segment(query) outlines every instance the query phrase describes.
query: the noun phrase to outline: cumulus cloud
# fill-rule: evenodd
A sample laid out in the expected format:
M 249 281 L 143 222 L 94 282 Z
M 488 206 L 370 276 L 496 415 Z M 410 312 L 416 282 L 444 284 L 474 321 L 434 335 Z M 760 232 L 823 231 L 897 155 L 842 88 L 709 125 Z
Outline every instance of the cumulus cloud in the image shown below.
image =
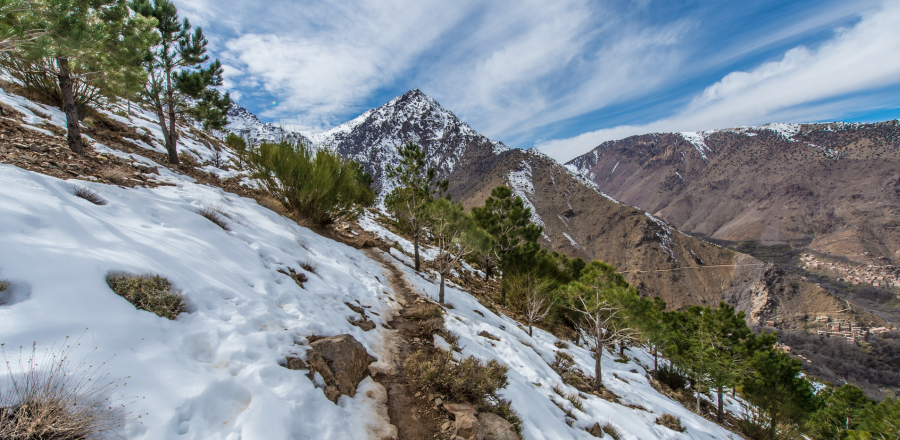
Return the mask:
M 800 46 L 789 50 L 779 60 L 765 63 L 747 71 L 732 72 L 707 88 L 676 114 L 647 124 L 618 126 L 585 133 L 571 138 L 536 142 L 536 148 L 560 161 L 568 160 L 587 151 L 605 141 L 642 133 L 666 131 L 692 131 L 776 122 L 798 122 L 836 118 L 858 111 L 860 107 L 878 105 L 879 98 L 862 100 L 857 96 L 900 83 L 900 49 L 900 3 L 891 1 L 874 11 L 867 13 L 852 27 L 836 30 L 834 37 L 814 48 Z

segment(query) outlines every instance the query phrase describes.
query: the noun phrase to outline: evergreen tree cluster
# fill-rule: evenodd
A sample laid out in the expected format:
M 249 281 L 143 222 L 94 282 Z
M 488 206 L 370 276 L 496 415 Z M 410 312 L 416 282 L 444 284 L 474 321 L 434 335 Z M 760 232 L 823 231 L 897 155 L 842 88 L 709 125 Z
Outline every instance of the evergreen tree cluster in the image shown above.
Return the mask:
M 738 426 L 746 436 L 758 439 L 797 438 L 801 434 L 813 439 L 900 439 L 900 402 L 888 399 L 878 403 L 867 399 L 858 388 L 851 385 L 816 390 L 811 381 L 801 373 L 801 362 L 776 348 L 776 334 L 754 333 L 746 324 L 744 313 L 723 302 L 715 307 L 692 306 L 683 310 L 668 310 L 661 298 L 645 298 L 613 267 L 601 261 L 588 262 L 546 250 L 538 242 L 543 229 L 531 222 L 531 209 L 505 185 L 494 188 L 483 206 L 473 207 L 469 214 L 446 194 L 449 182 L 437 180 L 434 170 L 427 167 L 425 150 L 410 142 L 400 149 L 400 163 L 388 168 L 388 177 L 394 179 L 394 189 L 385 197 L 385 205 L 399 229 L 414 238 L 416 271 L 420 270 L 419 246 L 425 240 L 437 248 L 436 268 L 440 276 L 440 302 L 444 303 L 444 279 L 464 259 L 482 269 L 485 279 L 497 276 L 502 290 L 495 300 L 520 312 L 531 335 L 533 326 L 542 322 L 575 330 L 575 344 L 585 344 L 595 354 L 594 382 L 589 386 L 595 391 L 602 391 L 602 357 L 618 346 L 620 357 L 629 345 L 642 345 L 654 354 L 653 374 L 676 391 L 690 391 L 697 413 L 701 412 L 702 395 L 714 395 L 717 420 L 725 422 L 724 395 L 738 392 L 749 406 Z
M 23 85 L 26 90 L 59 107 L 67 115 L 67 144 L 76 154 L 84 154 L 79 118 L 84 117 L 87 107 L 97 104 L 100 98 L 134 100 L 150 104 L 159 118 L 170 162 L 178 165 L 178 133 L 176 122 L 188 115 L 201 122 L 206 129 L 223 129 L 231 103 L 228 93 L 221 94 L 217 87 L 222 85 L 222 67 L 218 60 L 210 61 L 206 51 L 207 41 L 200 28 L 193 28 L 187 19 L 180 19 L 175 4 L 168 0 L 0 0 L 0 67 Z

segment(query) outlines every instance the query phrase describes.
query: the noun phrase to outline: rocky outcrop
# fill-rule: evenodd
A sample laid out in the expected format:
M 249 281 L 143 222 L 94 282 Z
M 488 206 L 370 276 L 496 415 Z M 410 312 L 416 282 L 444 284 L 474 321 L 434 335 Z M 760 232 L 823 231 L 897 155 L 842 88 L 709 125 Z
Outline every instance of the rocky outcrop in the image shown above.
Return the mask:
M 354 396 L 358 385 L 369 373 L 368 365 L 377 360 L 367 352 L 364 346 L 348 334 L 344 334 L 316 340 L 310 344 L 311 349 L 307 354 L 307 363 L 312 373 L 317 373 L 321 375 L 326 385 L 324 391 L 326 396 L 335 403 L 340 395 Z
M 478 415 L 478 420 L 481 426 L 484 436 L 484 440 L 520 440 L 512 424 L 498 415 L 491 413 L 482 413 Z
M 451 439 L 456 440 L 521 440 L 512 424 L 498 415 L 486 412 L 478 413 L 473 405 L 466 403 L 446 403 L 442 406 L 455 417 Z

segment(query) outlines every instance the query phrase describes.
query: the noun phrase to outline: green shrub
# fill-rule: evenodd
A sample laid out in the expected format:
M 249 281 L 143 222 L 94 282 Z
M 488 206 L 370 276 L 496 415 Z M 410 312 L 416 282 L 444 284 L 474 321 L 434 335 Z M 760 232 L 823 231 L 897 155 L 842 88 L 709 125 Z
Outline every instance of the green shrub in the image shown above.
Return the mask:
M 684 432 L 685 428 L 681 424 L 680 419 L 671 414 L 666 413 L 656 419 L 655 422 L 657 424 L 668 428 L 678 432 Z
M 161 275 L 148 274 L 136 275 L 123 272 L 110 272 L 107 276 L 106 282 L 114 292 L 127 300 L 139 309 L 148 311 L 165 318 L 172 320 L 187 309 L 181 291 L 174 290 L 170 281 Z
M 364 172 L 359 164 L 342 158 L 338 153 L 325 149 L 314 150 L 305 144 L 293 144 L 286 141 L 276 143 L 263 143 L 258 148 L 249 151 L 248 164 L 254 178 L 259 179 L 268 191 L 286 207 L 315 224 L 322 226 L 344 220 L 356 219 L 361 213 L 363 208 L 374 203 L 375 193 L 370 187 L 372 180 L 370 176 Z
M 246 162 L 248 153 L 246 141 L 243 138 L 231 133 L 226 136 L 225 141 L 226 146 L 234 151 L 237 161 L 238 168 L 243 169 Z
M 657 380 L 668 387 L 673 390 L 680 390 L 686 388 L 690 381 L 676 368 L 670 365 L 660 365 L 657 372 Z

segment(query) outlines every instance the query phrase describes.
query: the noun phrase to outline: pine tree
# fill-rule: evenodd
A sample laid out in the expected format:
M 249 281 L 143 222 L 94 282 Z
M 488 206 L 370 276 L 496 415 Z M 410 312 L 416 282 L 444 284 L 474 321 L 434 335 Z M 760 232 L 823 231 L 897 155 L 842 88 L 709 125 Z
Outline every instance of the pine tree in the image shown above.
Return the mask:
M 848 439 L 851 431 L 856 431 L 866 406 L 870 401 L 859 388 L 849 384 L 835 388 L 831 387 L 821 390 L 818 394 L 824 403 L 810 418 L 807 424 L 808 432 L 817 439 L 824 440 L 843 440 Z
M 571 303 L 577 304 L 573 311 L 580 317 L 578 321 L 578 330 L 585 338 L 594 352 L 595 362 L 595 375 L 593 387 L 596 392 L 602 388 L 602 355 L 604 348 L 617 344 L 621 345 L 635 339 L 637 331 L 629 325 L 627 306 L 638 300 L 638 294 L 613 267 L 599 261 L 592 261 L 584 271 L 580 279 L 569 284 L 564 290 Z
M 426 152 L 419 146 L 411 142 L 408 142 L 398 149 L 400 163 L 395 166 L 388 164 L 385 169 L 386 176 L 395 182 L 395 188 L 385 197 L 385 206 L 397 221 L 399 226 L 413 238 L 414 250 L 414 265 L 417 273 L 420 269 L 419 241 L 424 231 L 427 205 L 433 200 L 446 192 L 449 184 L 448 180 L 436 181 L 436 171 L 432 168 L 426 168 Z
M 155 108 L 164 137 L 169 163 L 179 164 L 177 148 L 178 141 L 177 118 L 186 113 L 203 122 L 205 129 L 222 129 L 227 123 L 227 113 L 231 106 L 231 101 L 227 91 L 223 96 L 215 87 L 222 85 L 222 67 L 218 60 L 210 61 L 206 51 L 207 41 L 200 28 L 194 30 L 187 19 L 179 20 L 177 9 L 171 1 L 166 0 L 132 0 L 132 7 L 143 16 L 155 18 L 157 23 L 158 42 L 144 62 L 149 78 L 143 93 Z
M 514 253 L 524 245 L 529 243 L 533 244 L 532 253 L 539 248 L 536 243 L 542 232 L 542 228 L 531 222 L 531 209 L 524 206 L 524 201 L 518 196 L 514 197 L 511 189 L 505 186 L 498 186 L 492 190 L 491 196 L 487 198 L 483 207 L 474 207 L 472 211 L 474 218 L 491 236 L 494 242 L 493 250 L 494 258 L 501 270 L 508 269 Z
M 464 212 L 461 205 L 445 198 L 441 198 L 433 201 L 426 206 L 423 217 L 434 244 L 438 251 L 435 261 L 440 279 L 439 302 L 443 304 L 445 300 L 445 280 L 452 270 L 456 269 L 466 256 L 487 245 L 487 235 L 471 219 L 470 215 Z
M 75 153 L 84 154 L 75 95 L 75 82 L 90 80 L 90 87 L 101 90 L 141 81 L 145 78 L 140 73 L 140 57 L 153 41 L 152 20 L 131 14 L 126 0 L 30 0 L 26 3 L 30 9 L 27 19 L 19 20 L 16 26 L 33 27 L 38 20 L 41 24 L 40 35 L 18 45 L 18 49 L 10 55 L 10 61 L 30 71 L 24 73 L 54 76 L 58 83 L 62 110 L 66 113 L 69 148 Z M 17 35 L 27 34 L 28 29 L 21 28 L 16 31 Z
M 46 34 L 47 30 L 41 20 L 37 19 L 39 10 L 35 2 L 28 0 L 0 0 L 0 54 L 17 50 L 21 46 Z
M 801 369 L 800 362 L 773 348 L 756 351 L 750 364 L 753 369 L 753 373 L 745 377 L 741 384 L 743 393 L 746 399 L 762 411 L 767 417 L 767 430 L 769 438 L 775 438 L 780 423 L 787 422 L 800 423 L 816 409 L 817 402 L 812 387 L 806 379 L 800 377 Z

